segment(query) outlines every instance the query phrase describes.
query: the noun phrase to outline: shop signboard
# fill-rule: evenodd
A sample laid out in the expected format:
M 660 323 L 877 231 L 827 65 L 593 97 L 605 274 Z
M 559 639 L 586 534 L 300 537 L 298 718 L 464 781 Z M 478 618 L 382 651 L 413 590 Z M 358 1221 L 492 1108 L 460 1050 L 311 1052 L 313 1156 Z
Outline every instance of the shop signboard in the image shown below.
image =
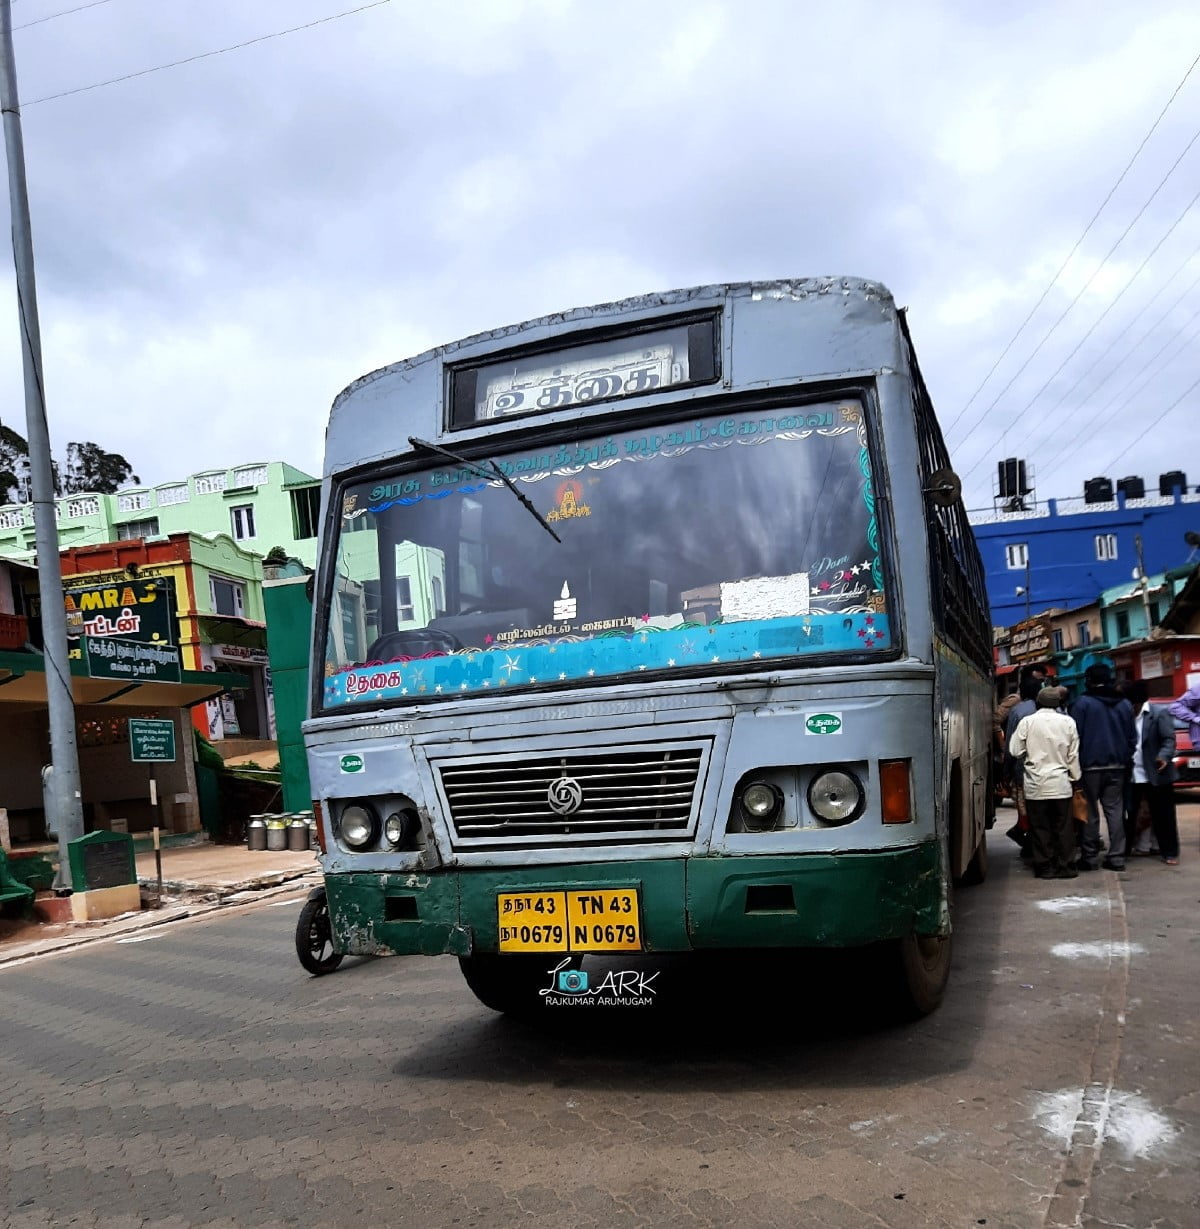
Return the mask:
M 181 681 L 181 661 L 179 648 L 170 644 L 149 644 L 110 637 L 94 638 L 88 635 L 83 641 L 88 675 L 93 678 L 104 678 L 132 683 L 145 682 L 164 682 L 177 683 Z
M 1009 660 L 1016 665 L 1046 660 L 1051 654 L 1051 621 L 1045 617 L 1031 619 L 1012 625 L 1009 644 Z
M 171 577 L 138 577 L 107 583 L 64 588 L 64 597 L 68 636 L 74 640 L 84 636 L 90 640 L 108 638 L 153 645 L 173 645 L 178 643 L 173 581 Z

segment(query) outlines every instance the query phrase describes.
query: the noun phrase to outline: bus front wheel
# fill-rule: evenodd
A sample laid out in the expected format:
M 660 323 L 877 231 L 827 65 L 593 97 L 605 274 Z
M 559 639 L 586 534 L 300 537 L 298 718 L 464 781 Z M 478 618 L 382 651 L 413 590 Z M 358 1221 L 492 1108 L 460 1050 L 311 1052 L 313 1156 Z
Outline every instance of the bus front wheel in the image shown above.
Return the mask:
M 494 1011 L 507 1014 L 527 1015 L 541 1006 L 541 990 L 551 988 L 559 958 L 535 955 L 501 955 L 493 953 L 481 953 L 471 956 L 459 957 L 460 968 L 467 985 L 480 1002 Z M 578 968 L 582 962 L 581 958 L 575 957 L 561 966 Z
M 950 936 L 931 936 L 911 935 L 894 941 L 891 955 L 896 984 L 896 1001 L 902 1015 L 910 1019 L 928 1015 L 940 1005 L 944 997 L 950 973 L 952 945 Z

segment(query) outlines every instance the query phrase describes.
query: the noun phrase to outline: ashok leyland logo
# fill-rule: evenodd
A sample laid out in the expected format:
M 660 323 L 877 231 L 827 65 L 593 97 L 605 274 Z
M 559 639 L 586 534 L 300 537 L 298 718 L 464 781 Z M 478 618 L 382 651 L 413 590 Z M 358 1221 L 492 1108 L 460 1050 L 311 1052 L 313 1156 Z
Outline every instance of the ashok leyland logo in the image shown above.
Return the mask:
M 842 727 L 841 713 L 816 713 L 808 716 L 805 722 L 806 734 L 813 735 L 833 735 L 840 734 Z
M 581 807 L 583 799 L 582 789 L 578 782 L 564 773 L 561 777 L 550 783 L 547 792 L 547 801 L 551 810 L 560 815 L 570 815 Z
M 539 995 L 547 1006 L 651 1006 L 657 991 L 651 984 L 659 975 L 657 971 L 648 975 L 637 970 L 610 970 L 605 972 L 599 983 L 593 986 L 587 971 L 568 967 L 571 961 L 568 956 L 552 969 L 548 970 L 550 985 L 540 990 Z

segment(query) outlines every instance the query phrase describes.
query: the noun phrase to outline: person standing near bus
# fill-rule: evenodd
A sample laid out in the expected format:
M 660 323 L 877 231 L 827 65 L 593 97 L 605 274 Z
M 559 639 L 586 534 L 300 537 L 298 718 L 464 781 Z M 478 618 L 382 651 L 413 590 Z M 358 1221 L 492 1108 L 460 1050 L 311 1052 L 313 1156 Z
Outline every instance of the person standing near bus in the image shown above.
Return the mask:
M 1036 698 L 1044 683 L 1032 674 L 1022 680 L 1019 690 L 1019 701 L 1010 708 L 1004 730 L 1006 747 L 1005 754 L 1005 777 L 1012 782 L 1013 799 L 1017 810 L 1017 822 L 1006 832 L 1007 836 L 1020 846 L 1023 858 L 1030 855 L 1028 814 L 1023 784 L 1023 773 L 1021 765 L 1011 754 L 1011 741 L 1016 728 L 1020 721 L 1037 710 Z
M 1176 745 L 1174 718 L 1165 705 L 1149 704 L 1147 684 L 1143 681 L 1135 681 L 1126 688 L 1126 695 L 1135 709 L 1136 744 L 1132 762 L 1132 795 L 1131 814 L 1137 816 L 1143 798 L 1147 802 L 1154 836 L 1161 857 L 1167 865 L 1179 865 L 1179 843 L 1173 783 L 1178 775 L 1173 762 Z
M 1168 707 L 1171 716 L 1188 724 L 1192 746 L 1200 750 L 1200 684 L 1191 687 Z
M 1062 695 L 1058 687 L 1046 687 L 1038 693 L 1035 712 L 1018 722 L 1010 743 L 1010 752 L 1023 769 L 1023 785 L 1029 819 L 1033 868 L 1039 879 L 1074 878 L 1075 841 L 1071 805 L 1074 784 L 1081 776 L 1078 729 L 1073 719 L 1061 711 Z
M 1085 693 L 1072 705 L 1071 714 L 1078 728 L 1080 761 L 1083 769 L 1083 784 L 1089 810 L 1080 853 L 1079 869 L 1089 871 L 1099 868 L 1117 871 L 1125 869 L 1124 789 L 1126 776 L 1135 751 L 1135 731 L 1132 705 L 1115 689 L 1111 668 L 1099 662 L 1085 671 Z M 1099 863 L 1101 811 L 1105 818 L 1109 841 L 1108 855 Z

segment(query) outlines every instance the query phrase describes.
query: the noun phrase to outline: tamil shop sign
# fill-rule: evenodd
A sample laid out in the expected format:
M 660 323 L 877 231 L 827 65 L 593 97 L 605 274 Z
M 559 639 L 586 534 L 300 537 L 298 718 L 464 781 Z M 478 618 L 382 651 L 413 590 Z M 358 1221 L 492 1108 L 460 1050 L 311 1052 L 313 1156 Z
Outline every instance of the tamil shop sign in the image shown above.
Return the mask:
M 86 636 L 83 641 L 88 674 L 93 678 L 103 678 L 129 682 L 170 682 L 177 683 L 181 681 L 181 663 L 179 647 L 167 644 L 149 644 L 112 637 L 98 637 Z
M 1052 642 L 1050 620 L 1043 618 L 1035 618 L 1016 624 L 1012 627 L 1009 645 L 1009 659 L 1015 664 L 1045 660 L 1050 656 Z
M 173 645 L 177 642 L 173 578 L 167 577 L 129 579 L 108 584 L 65 589 L 64 594 L 68 637 L 73 638 L 86 637 L 90 640 L 112 638 L 152 645 Z

